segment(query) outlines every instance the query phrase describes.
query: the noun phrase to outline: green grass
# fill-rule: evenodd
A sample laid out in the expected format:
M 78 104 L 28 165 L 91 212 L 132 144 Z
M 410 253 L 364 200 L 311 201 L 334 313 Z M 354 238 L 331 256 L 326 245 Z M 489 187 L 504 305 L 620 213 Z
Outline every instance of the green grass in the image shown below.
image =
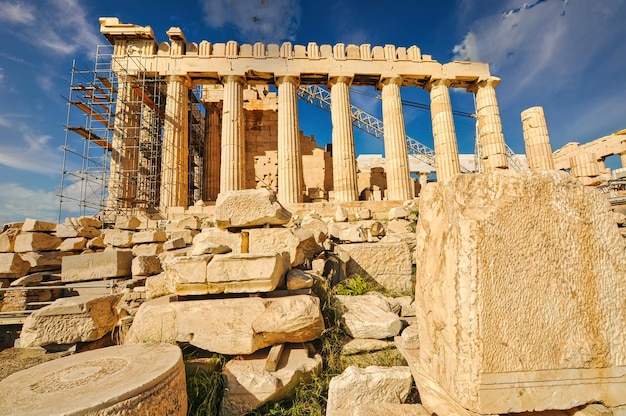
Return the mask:
M 343 295 L 356 296 L 365 294 L 372 289 L 372 284 L 364 278 L 360 276 L 355 276 L 345 280 L 341 283 L 337 284 L 334 289 L 335 294 L 339 295 Z
M 226 357 L 221 355 L 216 354 L 212 356 L 217 359 L 218 365 L 214 371 L 206 371 L 192 365 L 186 364 L 186 383 L 188 399 L 188 416 L 218 416 L 223 395 L 224 382 L 222 375 L 222 367 L 227 361 Z M 195 357 L 195 351 L 185 353 L 185 360 Z

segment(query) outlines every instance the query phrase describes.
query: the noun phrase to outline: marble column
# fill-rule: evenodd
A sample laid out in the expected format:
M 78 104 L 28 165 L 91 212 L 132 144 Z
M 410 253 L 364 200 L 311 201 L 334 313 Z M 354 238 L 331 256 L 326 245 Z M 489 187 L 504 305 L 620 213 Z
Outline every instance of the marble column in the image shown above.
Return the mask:
M 492 77 L 486 80 L 480 81 L 468 90 L 475 93 L 478 130 L 478 137 L 480 141 L 483 168 L 485 173 L 498 169 L 504 169 L 508 168 L 506 149 L 498 105 L 496 97 L 495 88 L 499 83 L 500 79 L 496 77 Z
M 168 76 L 167 81 L 167 92 L 164 127 L 164 133 L 162 146 L 161 169 L 160 207 L 163 212 L 167 207 L 178 206 L 188 207 L 188 89 L 183 76 Z
M 460 172 L 460 166 L 457 141 L 449 92 L 450 80 L 441 79 L 439 80 L 433 80 L 427 85 L 427 89 L 430 90 L 432 127 L 434 140 L 434 146 L 436 162 L 436 172 L 438 182 L 443 182 Z
M 544 113 L 542 106 L 535 106 L 522 111 L 521 116 L 526 152 L 528 163 L 530 169 L 555 169 L 555 165 Z
M 220 192 L 244 189 L 245 185 L 244 157 L 245 153 L 245 146 L 243 138 L 243 87 L 244 79 L 239 76 L 226 76 L 221 79 L 224 85 L 224 93 L 222 119 L 221 157 L 220 172 Z
M 215 201 L 219 192 L 220 182 L 221 135 L 221 122 L 220 117 L 222 110 L 221 103 L 209 103 L 206 108 L 205 121 L 205 137 L 204 172 L 205 183 L 203 189 L 203 200 L 210 201 Z
M 278 142 L 277 153 L 278 171 L 277 175 L 278 185 L 277 199 L 284 204 L 298 203 L 303 201 L 303 182 L 302 157 L 300 147 L 297 96 L 297 91 L 299 84 L 299 78 L 291 76 L 281 76 L 276 78 L 276 83 L 278 90 Z
M 401 78 L 396 77 L 383 79 L 380 84 L 382 91 L 382 102 L 384 129 L 385 167 L 387 182 L 387 200 L 404 200 L 413 199 L 414 193 L 411 182 L 406 141 L 406 134 L 400 94 L 400 86 L 402 82 Z
M 334 199 L 339 202 L 358 201 L 357 184 L 357 173 L 356 160 L 352 122 L 349 89 L 352 80 L 348 77 L 331 78 L 330 84 L 331 96 L 332 142 L 333 179 Z

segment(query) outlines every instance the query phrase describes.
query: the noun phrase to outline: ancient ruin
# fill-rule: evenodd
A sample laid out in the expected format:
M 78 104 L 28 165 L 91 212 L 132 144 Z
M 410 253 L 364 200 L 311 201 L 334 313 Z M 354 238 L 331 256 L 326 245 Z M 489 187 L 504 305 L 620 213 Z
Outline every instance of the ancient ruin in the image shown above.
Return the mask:
M 282 404 L 291 405 L 313 390 L 315 411 L 329 415 L 451 415 L 626 416 L 626 216 L 598 183 L 619 193 L 620 169 L 610 177 L 601 162 L 610 154 L 626 155 L 622 131 L 585 145 L 570 144 L 553 153 L 543 108 L 534 106 L 521 113 L 528 168 L 505 145 L 495 89 L 499 82 L 484 63 L 456 62 L 441 64 L 415 46 L 253 44 L 189 42 L 179 28 L 168 29 L 169 42 L 158 43 L 150 27 L 122 23 L 116 18 L 101 18 L 101 30 L 111 45 L 98 50 L 93 78 L 85 84 L 74 70 L 69 109 L 88 116 L 87 128 L 68 123 L 66 149 L 78 138 L 85 149 L 84 189 L 78 201 L 90 213 L 58 223 L 31 219 L 4 225 L 0 235 L 0 319 L 4 332 L 0 372 L 0 414 L 196 414 L 199 401 L 211 415 L 245 415 L 255 411 L 276 414 Z M 472 170 L 458 149 L 449 90 L 453 87 L 475 94 L 478 153 Z M 405 135 L 401 89 L 417 87 L 429 91 L 434 152 Z M 332 114 L 332 145 L 325 149 L 299 129 L 297 99 L 316 97 Z M 367 119 L 376 125 L 385 145 L 385 158 L 356 156 L 353 127 Z M 350 104 L 350 86 L 373 85 L 381 91 L 383 122 Z M 416 159 L 430 168 L 412 169 Z M 436 182 L 426 177 L 436 169 Z

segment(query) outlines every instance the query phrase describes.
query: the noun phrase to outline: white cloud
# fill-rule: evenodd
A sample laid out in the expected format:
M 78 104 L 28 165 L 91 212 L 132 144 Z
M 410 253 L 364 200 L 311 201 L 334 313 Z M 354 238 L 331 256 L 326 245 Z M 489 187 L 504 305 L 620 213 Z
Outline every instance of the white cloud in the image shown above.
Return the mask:
M 55 192 L 51 192 L 41 189 L 37 189 L 27 188 L 17 183 L 11 182 L 0 183 L 0 224 L 4 224 L 8 222 L 21 221 L 27 218 L 34 218 L 56 222 L 58 216 L 59 200 Z
M 220 28 L 231 25 L 241 34 L 243 41 L 250 42 L 259 41 L 269 43 L 276 43 L 294 39 L 295 33 L 299 26 L 301 13 L 299 0 L 203 0 L 202 4 L 205 14 L 205 19 L 208 25 L 214 28 Z
M 21 116 L 17 115 L 12 117 L 6 117 L 0 116 L 0 127 L 4 127 L 0 132 L 2 139 L 0 143 L 0 164 L 11 167 L 37 173 L 48 174 L 58 173 L 61 165 L 61 155 L 57 148 L 50 146 L 51 136 L 34 131 L 25 121 L 16 121 L 12 118 L 21 118 Z
M 24 23 L 26 24 L 35 22 L 34 8 L 32 5 L 21 3 L 17 3 L 6 1 L 2 1 L 0 4 L 0 9 L 3 11 L 0 14 L 0 22 L 17 23 Z

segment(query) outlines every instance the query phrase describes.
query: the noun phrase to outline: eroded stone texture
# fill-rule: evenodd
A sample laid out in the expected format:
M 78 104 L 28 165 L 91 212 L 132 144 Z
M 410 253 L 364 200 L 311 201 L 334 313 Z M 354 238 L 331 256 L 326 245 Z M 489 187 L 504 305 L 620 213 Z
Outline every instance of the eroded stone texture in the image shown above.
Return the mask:
M 231 248 L 233 254 L 241 253 L 242 243 L 242 238 L 241 233 L 235 233 L 216 228 L 207 228 L 193 238 L 193 243 L 194 245 L 206 242 L 210 242 L 216 244 L 225 245 Z
M 28 272 L 30 267 L 30 263 L 22 259 L 19 254 L 13 253 L 0 253 L 0 277 L 4 278 L 9 277 L 16 278 L 25 276 Z
M 131 265 L 131 271 L 133 276 L 148 276 L 160 273 L 161 271 L 161 262 L 157 256 L 138 256 L 133 259 Z
M 131 231 L 119 229 L 107 229 L 103 231 L 104 239 L 104 243 L 111 246 L 124 248 L 128 247 L 132 247 L 134 245 L 133 238 L 133 232 Z
M 161 264 L 168 279 L 174 283 L 176 293 L 182 295 L 200 295 L 209 293 L 207 283 L 207 265 L 213 256 L 209 254 L 200 256 L 180 256 L 166 257 Z
M 118 319 L 118 315 L 115 306 L 119 299 L 119 295 L 98 296 L 94 295 L 85 295 L 58 299 L 52 304 L 33 312 L 24 323 L 20 337 L 20 346 L 29 347 L 53 344 L 69 344 L 79 342 L 85 342 L 98 340 L 113 329 Z
M 317 354 L 309 359 L 306 348 L 293 345 L 286 345 L 281 355 L 276 371 L 266 371 L 265 367 L 268 354 L 267 350 L 258 351 L 254 354 L 229 361 L 225 366 L 223 372 L 225 381 L 224 396 L 222 402 L 220 415 L 225 416 L 243 415 L 259 407 L 266 403 L 281 400 L 290 396 L 299 383 L 308 381 L 313 374 L 318 374 L 322 369 L 322 357 Z
M 391 403 L 402 404 L 408 395 L 412 384 L 412 376 L 408 367 L 388 367 L 372 366 L 365 368 L 360 368 L 356 366 L 349 366 L 342 374 L 331 379 L 329 386 L 326 416 L 336 416 L 339 411 L 359 405 Z
M 83 281 L 115 277 L 130 276 L 133 256 L 131 251 L 122 251 L 115 250 L 96 253 L 85 254 L 63 257 L 62 262 L 62 273 L 61 278 L 63 282 Z
M 35 219 L 27 218 L 24 222 L 22 226 L 22 232 L 54 232 L 58 224 L 54 223 Z
M 340 245 L 341 248 L 349 253 L 350 259 L 347 264 L 347 268 L 346 272 L 348 276 L 359 275 L 373 279 L 387 290 L 398 293 L 411 293 L 412 289 L 412 258 L 407 245 L 402 242 L 394 242 L 382 243 L 347 244 Z
M 594 401 L 617 407 L 626 401 L 626 262 L 622 241 L 607 201 L 594 190 L 586 189 L 566 173 L 551 171 L 495 172 L 484 175 L 458 175 L 444 186 L 434 184 L 425 186 L 420 203 L 420 218 L 417 228 L 417 259 L 416 310 L 420 347 L 416 378 L 422 401 L 428 409 L 444 415 L 453 410 L 434 409 L 443 401 L 479 414 L 566 409 Z
M 247 293 L 270 292 L 276 289 L 282 282 L 286 269 L 282 254 L 225 254 L 215 256 L 208 264 L 206 272 L 206 283 L 207 293 L 213 294 L 222 293 Z
M 165 344 L 138 344 L 97 349 L 53 360 L 13 374 L 0 382 L 0 391 L 13 393 L 0 395 L 0 415 L 31 415 L 36 416 L 65 415 L 122 416 L 126 415 L 149 416 L 160 415 L 183 416 L 187 413 L 187 401 L 184 366 L 180 349 L 176 346 Z
M 427 411 L 421 404 L 404 404 L 382 403 L 380 404 L 369 404 L 357 405 L 353 407 L 339 410 L 334 412 L 334 416 L 415 416 L 431 416 L 431 412 Z M 550 416 L 548 415 L 540 415 L 543 416 Z
M 355 338 L 385 339 L 398 335 L 402 328 L 402 323 L 397 315 L 391 309 L 389 304 L 381 295 L 372 293 L 367 295 L 355 296 L 337 295 L 336 298 L 340 303 L 342 311 L 342 322 L 345 327 L 348 334 Z
M 14 251 L 20 253 L 38 251 L 51 251 L 56 250 L 61 243 L 62 239 L 47 233 L 41 232 L 29 232 L 20 234 L 16 237 L 15 242 Z
M 324 329 L 324 325 L 318 298 L 305 295 L 277 298 L 250 298 L 224 299 L 174 302 L 163 304 L 146 302 L 139 308 L 125 342 L 187 342 L 202 349 L 229 355 L 248 354 L 270 345 L 288 342 L 299 343 L 317 339 Z
M 308 261 L 312 260 L 319 247 L 313 235 L 312 231 L 305 229 L 267 228 L 249 229 L 249 253 L 281 253 L 288 252 L 292 268 Z
M 253 189 L 223 192 L 219 194 L 216 202 L 215 213 L 215 218 L 217 225 L 221 228 L 234 228 L 249 227 L 269 224 L 274 225 L 286 224 L 290 220 L 291 215 L 276 199 L 276 195 L 269 189 L 264 188 L 262 189 Z
M 47 252 L 31 252 L 21 253 L 20 256 L 23 260 L 29 262 L 30 266 L 30 272 L 53 270 L 60 269 L 63 257 L 73 255 L 69 252 L 49 251 Z
M 14 248 L 15 240 L 20 231 L 20 228 L 9 228 L 0 234 L 0 253 L 14 252 Z

